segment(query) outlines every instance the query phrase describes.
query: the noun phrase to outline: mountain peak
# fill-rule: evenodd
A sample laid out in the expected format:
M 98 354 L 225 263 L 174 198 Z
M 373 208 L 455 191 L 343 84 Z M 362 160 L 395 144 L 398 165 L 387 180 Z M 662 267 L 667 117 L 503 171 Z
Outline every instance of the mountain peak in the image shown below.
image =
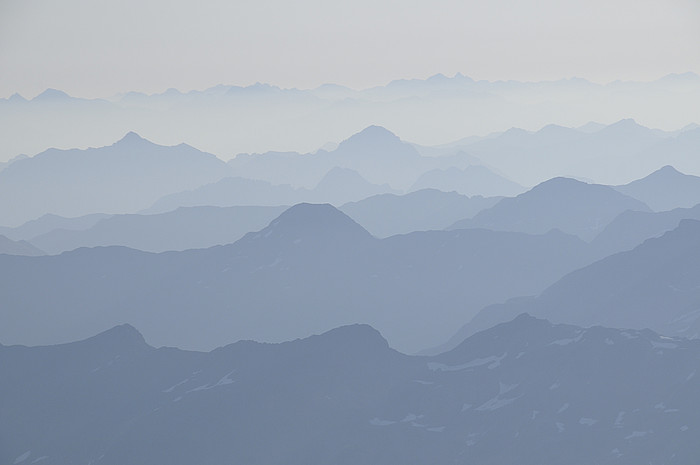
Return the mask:
M 68 94 L 62 91 L 56 89 L 48 88 L 43 92 L 32 99 L 38 101 L 53 101 L 69 99 L 72 98 Z
M 652 131 L 650 129 L 637 123 L 634 119 L 630 118 L 626 118 L 628 119 L 623 119 L 612 124 L 607 126 L 598 133 L 603 134 L 640 134 L 649 133 Z
M 113 144 L 113 145 L 128 146 L 139 145 L 143 143 L 149 143 L 148 139 L 145 139 L 135 132 L 130 130 L 123 138 Z
M 401 143 L 400 138 L 390 131 L 381 126 L 371 125 L 340 143 L 339 149 L 345 148 L 362 149 L 366 147 L 380 147 L 383 145 L 392 145 Z
M 129 347 L 149 347 L 141 333 L 130 324 L 120 324 L 81 342 L 86 343 L 98 344 L 102 347 L 116 348 Z
M 676 175 L 684 175 L 674 167 L 670 165 L 666 165 L 661 168 L 650 174 L 650 176 L 655 175 L 655 174 L 667 176 L 671 175 L 675 176 Z
M 573 178 L 558 176 L 545 181 L 533 187 L 532 191 L 539 190 L 548 190 L 552 188 L 568 188 L 581 187 L 588 184 Z
M 11 95 L 7 100 L 11 102 L 25 102 L 27 101 L 22 95 L 18 93 L 15 93 Z
M 387 340 L 381 334 L 381 333 L 371 326 L 366 324 L 351 324 L 332 329 L 320 335 L 312 336 L 303 340 L 309 343 L 319 343 L 341 349 L 345 352 L 352 351 L 373 351 L 377 349 L 385 349 L 389 347 Z
M 700 81 L 700 75 L 692 72 L 686 72 L 684 73 L 671 73 L 659 79 L 659 81 L 691 81 L 695 82 Z
M 252 234 L 252 239 L 267 238 L 274 238 L 284 240 L 291 240 L 298 244 L 303 238 L 311 238 L 315 240 L 331 240 L 335 242 L 342 242 L 349 240 L 367 239 L 372 237 L 365 229 L 339 210 L 329 204 L 319 204 L 301 203 L 291 207 L 283 212 L 280 216 L 271 222 L 269 226 L 257 233 Z

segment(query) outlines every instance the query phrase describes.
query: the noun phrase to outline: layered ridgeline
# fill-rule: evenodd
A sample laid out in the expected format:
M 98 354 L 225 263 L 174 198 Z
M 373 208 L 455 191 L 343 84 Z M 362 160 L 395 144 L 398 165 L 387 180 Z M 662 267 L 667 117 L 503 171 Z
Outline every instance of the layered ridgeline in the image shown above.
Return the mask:
M 422 156 L 415 148 L 384 128 L 371 126 L 343 141 L 336 149 L 309 154 L 287 153 L 242 154 L 225 163 L 216 157 L 184 144 L 169 147 L 152 143 L 132 132 L 111 146 L 81 150 L 48 150 L 32 157 L 25 157 L 12 162 L 0 171 L 0 221 L 5 229 L 44 216 L 79 217 L 92 214 L 162 213 L 182 207 L 203 206 L 276 206 L 307 202 L 340 205 L 384 193 L 397 193 L 410 187 L 424 173 L 437 169 L 477 170 L 480 177 L 487 175 L 489 183 L 477 182 L 473 176 L 454 183 L 451 189 L 472 195 L 512 195 L 525 189 L 479 165 L 478 160 L 463 152 L 441 157 Z M 441 187 L 428 182 L 424 187 Z
M 565 463 L 570 465 L 655 463 L 687 465 L 698 458 L 697 432 L 700 427 L 697 393 L 700 388 L 700 341 L 661 337 L 653 332 L 555 325 L 523 314 L 512 321 L 472 336 L 450 352 L 431 357 L 405 356 L 391 349 L 379 333 L 367 325 L 344 326 L 320 335 L 281 344 L 240 342 L 206 353 L 150 347 L 133 327 L 124 324 L 84 341 L 49 347 L 0 346 L 0 397 L 0 462 L 9 464 L 136 463 L 166 463 L 172 465 L 239 463 L 299 465 L 403 463 L 408 464 L 445 463 L 478 465 Z
M 602 231 L 604 227 L 622 213 L 628 210 L 641 211 L 649 211 L 649 207 L 640 201 L 622 194 L 611 187 L 587 183 L 568 178 L 554 178 L 538 185 L 528 191 L 513 198 L 505 198 L 492 207 L 481 211 L 472 218 L 461 220 L 452 225 L 449 229 L 481 228 L 505 231 L 515 231 L 536 234 L 541 234 L 554 229 L 578 236 L 589 241 Z
M 289 207 L 282 206 L 236 206 L 230 207 L 198 206 L 194 207 L 182 207 L 165 213 L 113 215 L 97 214 L 74 218 L 68 218 L 46 215 L 16 228 L 0 228 L 0 232 L 18 240 L 25 240 L 49 254 L 54 254 L 82 247 L 90 247 L 118 245 L 151 252 L 203 248 L 235 242 L 249 232 L 260 230 Z M 375 236 L 384 237 L 416 231 L 440 230 L 460 219 L 472 216 L 481 210 L 497 203 L 501 198 L 468 197 L 452 192 L 442 192 L 431 188 L 403 195 L 382 194 L 342 205 L 340 209 Z
M 149 215 L 131 214 L 109 216 L 84 229 L 57 228 L 31 238 L 30 242 L 51 255 L 84 247 L 110 246 L 117 245 L 152 252 L 204 248 L 231 243 L 243 237 L 246 233 L 262 229 L 289 207 L 282 206 L 244 206 L 224 207 L 202 206 L 198 207 L 184 207 L 165 213 Z M 66 222 L 76 228 L 78 224 Z
M 533 185 L 554 177 L 577 177 L 591 180 L 603 184 L 622 184 L 639 178 L 666 165 L 671 165 L 684 172 L 700 174 L 700 163 L 695 155 L 700 139 L 700 126 L 689 125 L 675 132 L 665 132 L 641 126 L 631 119 L 625 119 L 607 126 L 575 129 L 554 125 L 545 126 L 539 131 L 531 132 L 516 128 L 511 129 L 501 134 L 479 140 L 471 140 L 456 146 L 466 151 L 510 179 L 524 185 Z
M 681 173 L 672 166 L 667 165 L 645 177 L 627 184 L 615 187 L 618 191 L 642 201 L 655 211 L 665 211 L 677 208 L 688 208 L 700 204 L 700 177 Z
M 523 192 L 524 187 L 498 174 L 485 166 L 475 165 L 461 169 L 454 167 L 432 170 L 421 175 L 411 187 L 412 191 L 429 188 L 433 188 L 448 192 L 454 191 L 464 195 L 501 196 L 514 196 Z
M 183 92 L 173 89 L 150 95 L 131 92 L 109 99 L 81 99 L 51 89 L 30 100 L 18 95 L 0 101 L 0 119 L 5 122 L 3 146 L 7 158 L 22 153 L 38 153 L 50 147 L 82 147 L 107 145 L 130 129 L 168 144 L 186 143 L 226 158 L 241 152 L 263 152 L 282 149 L 310 152 L 330 141 L 339 141 L 370 124 L 381 124 L 409 140 L 428 146 L 465 137 L 464 128 L 471 128 L 472 133 L 483 135 L 513 127 L 533 129 L 555 122 L 576 126 L 592 121 L 613 122 L 626 115 L 654 126 L 680 128 L 692 121 L 700 121 L 700 76 L 688 73 L 670 75 L 652 82 L 614 82 L 603 85 L 576 78 L 545 82 L 489 81 L 477 80 L 458 74 L 452 77 L 436 75 L 426 79 L 398 80 L 383 86 L 361 90 L 354 90 L 335 85 L 325 85 L 313 90 L 285 89 L 266 84 L 257 84 L 246 87 L 219 85 L 208 89 Z M 467 151 L 479 157 L 495 153 L 494 160 L 513 167 L 508 171 L 490 163 L 520 184 L 533 185 L 551 177 L 579 175 L 607 184 L 622 184 L 669 163 L 684 171 L 699 174 L 696 153 L 697 142 L 685 146 L 677 132 L 650 131 L 652 139 L 640 140 L 637 145 L 619 143 L 627 137 L 640 136 L 622 127 L 617 138 L 604 134 L 599 145 L 595 136 L 596 125 L 586 125 L 570 136 L 556 127 L 548 127 L 544 135 L 550 136 L 538 147 L 528 141 L 515 141 L 503 151 L 483 144 Z M 575 172 L 581 156 L 594 162 L 585 167 L 589 172 Z M 655 156 L 642 157 L 650 149 L 662 164 L 644 166 L 655 161 Z M 676 164 L 672 158 L 694 165 L 696 169 Z M 668 143 L 664 140 L 677 137 L 679 143 Z M 597 174 L 618 179 L 598 179 Z
M 171 195 L 159 200 L 148 211 L 155 212 L 171 210 L 180 206 L 210 205 L 227 206 L 244 198 L 252 205 L 277 205 L 281 203 L 326 202 L 338 206 L 349 201 L 357 201 L 375 194 L 430 188 L 459 192 L 468 195 L 498 196 L 518 194 L 526 189 L 482 166 L 479 160 L 462 151 L 448 156 L 424 156 L 413 146 L 383 127 L 371 126 L 339 143 L 333 151 L 320 150 L 311 154 L 269 152 L 260 154 L 239 154 L 228 163 L 237 176 L 190 191 Z M 416 187 L 416 183 L 425 175 L 441 169 L 470 173 L 446 185 L 440 177 L 430 176 Z
M 700 218 L 697 208 L 683 208 L 653 213 L 642 203 L 617 192 L 625 186 L 610 187 L 585 183 L 571 179 L 557 178 L 541 184 L 513 199 L 505 199 L 498 205 L 500 197 L 463 196 L 457 193 L 426 189 L 402 195 L 380 194 L 342 205 L 340 209 L 377 237 L 450 227 L 454 229 L 480 227 L 489 229 L 541 233 L 555 228 L 593 241 L 594 256 L 600 257 L 632 248 L 647 239 L 674 228 L 683 218 Z M 75 218 L 46 215 L 15 228 L 0 227 L 0 233 L 14 240 L 25 240 L 50 254 L 82 247 L 120 245 L 153 252 L 199 248 L 234 242 L 248 232 L 262 228 L 284 209 L 279 206 L 214 207 L 203 205 L 176 209 L 165 213 L 129 215 L 93 214 Z M 316 189 L 310 190 L 271 185 L 263 181 L 229 178 L 195 191 L 208 194 L 196 201 L 185 203 L 218 204 L 241 203 L 241 199 L 254 203 L 274 205 L 297 198 L 331 198 L 338 203 L 343 198 L 369 195 L 372 191 L 355 171 L 333 167 Z M 649 200 L 655 192 L 666 193 L 670 200 L 665 206 L 695 204 L 696 199 L 692 194 L 696 177 L 682 174 L 670 167 L 665 168 L 631 184 L 651 187 L 635 191 L 637 197 Z M 246 187 L 261 186 L 259 190 Z
M 338 206 L 351 201 L 356 201 L 378 194 L 395 192 L 388 184 L 376 185 L 370 183 L 355 171 L 344 168 L 332 167 L 313 189 L 295 188 L 288 184 L 273 184 L 264 180 L 243 178 L 238 176 L 224 178 L 215 183 L 208 184 L 193 190 L 181 192 L 164 196 L 143 212 L 147 214 L 166 212 L 182 207 L 211 206 L 227 207 L 232 206 L 279 206 L 305 202 L 330 203 Z
M 12 240 L 0 234 L 0 254 L 19 255 L 32 256 L 43 255 L 45 252 L 39 249 L 30 243 L 23 240 L 17 241 Z
M 525 312 L 554 321 L 586 326 L 597 325 L 625 328 L 649 328 L 662 334 L 695 338 L 700 337 L 700 288 L 697 284 L 700 280 L 700 220 L 681 220 L 677 228 L 664 234 L 660 237 L 647 240 L 630 251 L 615 254 L 568 274 L 536 297 L 514 299 L 504 304 L 486 307 L 451 340 L 453 346 L 470 334 L 511 318 L 515 315 Z
M 373 196 L 357 202 L 351 202 L 341 206 L 340 210 L 355 220 L 376 237 L 387 237 L 397 234 L 405 234 L 416 231 L 437 230 L 445 229 L 457 221 L 472 217 L 479 212 L 496 204 L 502 197 L 465 196 L 454 191 L 446 192 L 435 189 L 423 189 L 403 195 L 387 194 Z
M 130 213 L 146 208 L 162 196 L 216 181 L 230 173 L 230 168 L 216 156 L 202 152 L 185 144 L 169 147 L 154 144 L 131 132 L 118 142 L 106 147 L 77 150 L 63 150 L 51 149 L 37 155 L 14 162 L 0 172 L 0 218 L 4 226 L 13 226 L 49 213 L 66 217 L 75 217 L 92 213 Z
M 136 324 L 153 344 L 209 349 L 233 340 L 250 338 L 262 341 L 279 341 L 303 336 L 347 323 L 368 322 L 383 332 L 395 348 L 409 353 L 442 343 L 484 306 L 516 296 L 537 294 L 566 273 L 591 262 L 586 242 L 555 230 L 543 235 L 482 230 L 428 231 L 377 239 L 340 211 L 329 205 L 300 204 L 286 211 L 261 231 L 248 234 L 233 244 L 206 249 L 152 254 L 119 247 L 80 249 L 56 256 L 36 257 L 0 256 L 0 339 L 5 343 L 43 344 L 77 339 L 126 321 Z
M 622 213 L 606 226 L 604 230 L 599 233 L 591 243 L 593 247 L 601 257 L 617 252 L 629 250 L 641 244 L 647 239 L 662 236 L 665 232 L 675 229 L 683 219 L 691 219 L 700 220 L 700 204 L 690 208 L 677 208 L 668 211 L 654 212 L 629 210 Z

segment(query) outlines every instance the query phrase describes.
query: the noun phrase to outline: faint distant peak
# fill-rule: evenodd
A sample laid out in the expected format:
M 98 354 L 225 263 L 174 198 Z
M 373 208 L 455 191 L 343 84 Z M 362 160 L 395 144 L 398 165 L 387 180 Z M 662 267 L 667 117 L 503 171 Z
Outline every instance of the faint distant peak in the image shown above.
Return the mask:
M 643 178 L 631 182 L 627 185 L 633 186 L 636 185 L 652 183 L 662 183 L 662 185 L 668 187 L 672 186 L 674 182 L 680 182 L 684 180 L 697 179 L 695 176 L 689 175 L 681 172 L 671 165 L 666 165 L 653 172 Z
M 43 92 L 32 99 L 32 101 L 59 101 L 73 98 L 64 92 L 56 89 L 49 88 Z
M 639 124 L 632 118 L 626 118 L 607 126 L 599 132 L 604 133 L 624 133 L 643 132 L 647 132 L 651 130 Z
M 340 91 L 352 91 L 352 89 L 348 87 L 342 85 L 331 83 L 326 83 L 322 84 L 313 90 L 319 90 Z
M 333 151 L 337 149 L 339 145 L 339 143 L 329 141 L 319 148 L 315 153 L 317 153 L 322 151 L 329 152 Z
M 603 124 L 598 122 L 591 121 L 589 122 L 576 128 L 578 130 L 582 132 L 589 133 L 594 133 L 599 131 L 607 127 Z
M 395 140 L 399 140 L 399 137 L 392 132 L 381 126 L 375 125 L 370 125 L 361 131 L 351 136 L 348 140 L 352 139 L 373 138 L 371 139 L 382 138 L 391 139 Z
M 572 129 L 570 128 L 556 124 L 548 124 L 544 126 L 537 132 L 562 131 L 568 131 Z
M 370 183 L 356 171 L 348 168 L 340 167 L 337 166 L 330 169 L 323 177 L 317 185 L 317 189 L 327 187 L 331 188 L 333 187 L 353 185 L 365 185 Z
M 671 73 L 658 80 L 660 81 L 700 81 L 700 77 L 698 74 L 691 72 L 687 72 L 683 73 Z
M 510 136 L 517 135 L 521 135 L 530 134 L 530 132 L 524 129 L 516 127 L 512 127 L 503 132 L 502 135 L 506 135 Z
M 24 154 L 19 154 L 13 157 L 8 160 L 8 163 L 14 163 L 14 162 L 29 158 L 30 158 L 28 155 Z
M 183 95 L 182 92 L 175 88 L 168 88 L 166 91 L 161 94 L 161 95 L 166 96 L 179 96 Z
M 700 128 L 700 125 L 696 123 L 692 122 L 681 128 L 679 132 L 681 133 L 698 129 Z
M 581 132 L 576 129 L 571 128 L 555 124 L 548 124 L 540 129 L 535 133 L 541 136 L 552 137 L 570 135 Z
M 14 94 L 10 96 L 7 100 L 10 102 L 27 102 L 27 99 L 22 96 L 22 95 L 18 93 L 14 93 Z
M 249 86 L 244 87 L 238 86 L 232 86 L 228 89 L 227 94 L 232 95 L 254 94 L 271 93 L 277 93 L 282 91 L 279 87 L 264 83 L 257 82 Z
M 339 149 L 356 148 L 364 148 L 368 146 L 379 146 L 393 144 L 398 144 L 402 143 L 399 137 L 392 132 L 380 126 L 372 125 L 353 135 L 339 144 Z
M 498 136 L 500 140 L 504 141 L 517 142 L 517 143 L 521 142 L 523 138 L 532 135 L 532 133 L 528 131 L 521 128 L 516 127 L 512 127 L 504 132 Z
M 428 78 L 427 77 L 427 81 L 432 82 L 442 82 L 450 80 L 451 79 L 441 73 L 436 73 L 438 74 L 433 75 Z
M 453 79 L 458 81 L 462 81 L 475 82 L 471 77 L 465 75 L 460 72 L 458 72 L 454 75 Z
M 129 131 L 123 138 L 113 144 L 113 146 L 133 146 L 140 145 L 146 143 L 151 143 L 146 139 L 142 138 L 140 135 L 133 131 Z

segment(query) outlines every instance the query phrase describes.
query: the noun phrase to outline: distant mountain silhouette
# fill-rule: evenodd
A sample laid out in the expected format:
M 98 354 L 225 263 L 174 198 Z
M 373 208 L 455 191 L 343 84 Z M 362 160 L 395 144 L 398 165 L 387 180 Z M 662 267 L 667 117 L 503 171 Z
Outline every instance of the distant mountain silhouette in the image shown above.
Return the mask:
M 478 212 L 493 205 L 499 201 L 501 197 L 494 197 L 486 198 L 478 196 L 469 197 L 453 192 L 444 192 L 434 189 L 423 189 L 403 195 L 387 194 L 376 195 L 357 202 L 347 203 L 339 209 L 359 223 L 372 234 L 381 238 L 399 234 L 405 234 L 416 231 L 441 230 L 452 224 L 458 219 L 474 216 Z
M 341 168 L 332 168 L 322 179 L 314 189 L 295 188 L 288 184 L 274 185 L 266 181 L 236 177 L 224 178 L 215 183 L 209 184 L 193 190 L 180 192 L 164 196 L 142 213 L 158 213 L 170 211 L 180 207 L 207 206 L 227 207 L 232 206 L 276 206 L 304 202 L 331 203 L 338 205 L 351 201 L 359 200 L 380 193 L 392 192 L 391 188 L 385 184 L 380 186 L 371 184 L 354 171 Z
M 243 237 L 246 233 L 261 229 L 285 210 L 286 206 L 272 207 L 242 206 L 225 207 L 185 207 L 166 213 L 150 215 L 115 215 L 101 220 L 92 226 L 82 230 L 55 229 L 31 239 L 31 243 L 51 254 L 59 253 L 82 247 L 108 246 L 119 245 L 150 252 L 157 252 L 203 248 L 232 243 Z
M 524 192 L 525 188 L 497 174 L 483 166 L 470 166 L 462 170 L 457 168 L 437 169 L 422 174 L 409 190 L 413 191 L 428 188 L 432 188 L 447 192 L 454 191 L 467 196 L 481 195 L 486 197 L 503 196 L 514 196 Z
M 367 322 L 381 330 L 398 350 L 413 352 L 443 341 L 482 307 L 520 295 L 531 295 L 540 292 L 563 275 L 590 262 L 587 244 L 576 238 L 556 231 L 543 235 L 477 230 L 419 232 L 377 240 L 349 217 L 329 205 L 300 204 L 289 209 L 262 230 L 248 234 L 234 244 L 205 249 L 151 254 L 121 247 L 79 249 L 56 256 L 40 257 L 0 256 L 0 341 L 7 343 L 53 343 L 83 336 L 127 320 L 141 327 L 149 340 L 156 344 L 208 350 L 232 339 L 253 339 L 272 342 L 299 337 L 347 323 Z
M 2 254 L 32 256 L 44 255 L 46 253 L 33 245 L 25 241 L 14 241 L 0 234 L 0 254 Z
M 644 178 L 622 186 L 616 186 L 615 189 L 631 197 L 637 198 L 645 203 L 655 211 L 664 211 L 682 207 L 688 208 L 700 203 L 700 177 L 681 173 L 671 166 L 667 165 L 652 173 Z
M 632 250 L 615 254 L 565 276 L 535 298 L 514 299 L 504 304 L 486 307 L 452 339 L 454 343 L 475 332 L 511 318 L 523 311 L 552 320 L 585 326 L 600 325 L 623 328 L 649 328 L 662 334 L 696 338 L 700 337 L 700 322 L 697 304 L 700 298 L 700 289 L 697 285 L 700 275 L 700 221 L 683 219 L 678 227 L 658 238 L 650 239 Z
M 309 191 L 305 189 L 296 189 L 289 185 L 273 185 L 265 181 L 235 177 L 226 177 L 216 182 L 202 186 L 192 190 L 179 192 L 167 195 L 158 200 L 150 207 L 141 212 L 150 214 L 167 212 L 182 207 L 211 206 L 223 207 L 238 206 L 278 206 L 287 203 L 296 203 L 302 198 L 309 195 Z
M 587 133 L 593 133 L 605 128 L 604 124 L 592 121 L 589 122 L 577 128 L 576 129 L 582 132 Z
M 61 229 L 69 231 L 76 231 L 88 229 L 103 219 L 109 218 L 111 215 L 96 213 L 74 218 L 67 218 L 51 214 L 46 214 L 34 220 L 31 220 L 15 228 L 0 227 L 0 233 L 14 240 L 29 240 L 57 229 Z
M 6 226 L 13 226 L 49 213 L 68 217 L 85 215 L 91 213 L 129 213 L 145 208 L 166 194 L 194 188 L 219 179 L 229 172 L 227 165 L 216 157 L 183 144 L 171 147 L 160 146 L 143 139 L 134 133 L 130 133 L 111 146 L 84 150 L 60 150 L 52 149 L 32 157 L 17 161 L 0 172 L 0 217 Z
M 554 178 L 536 186 L 529 191 L 513 198 L 505 198 L 491 208 L 482 211 L 473 218 L 457 222 L 449 229 L 480 228 L 541 234 L 552 229 L 558 229 L 566 233 L 577 235 L 585 240 L 590 241 L 610 222 L 624 210 L 650 211 L 648 207 L 641 202 L 618 192 L 609 186 L 589 184 L 568 178 Z
M 330 170 L 313 190 L 308 201 L 330 203 L 336 205 L 341 205 L 347 202 L 360 200 L 374 195 L 394 192 L 388 184 L 379 185 L 370 183 L 356 171 L 350 169 L 335 167 Z
M 15 162 L 29 157 L 23 153 L 12 158 L 5 162 L 0 162 L 0 171 L 1 171 L 8 166 Z
M 549 178 L 570 175 L 592 179 L 605 184 L 620 184 L 615 179 L 635 179 L 668 163 L 677 148 L 669 150 L 663 146 L 674 138 L 672 134 L 661 133 L 637 124 L 633 119 L 625 119 L 601 128 L 597 125 L 592 131 L 589 126 L 579 130 L 549 125 L 536 132 L 529 132 L 515 128 L 507 131 L 495 137 L 482 140 L 466 145 L 464 149 L 515 181 L 524 185 L 533 185 Z
M 272 152 L 260 154 L 239 154 L 228 163 L 241 176 L 269 181 L 274 184 L 288 184 L 310 188 L 318 183 L 322 176 L 334 168 L 343 168 L 356 171 L 371 183 L 379 185 L 387 183 L 394 189 L 404 189 L 424 171 L 434 166 L 434 160 L 429 157 L 422 157 L 412 145 L 402 141 L 394 134 L 383 127 L 370 126 L 344 140 L 332 151 L 319 150 L 313 154 L 286 153 Z
M 59 102 L 74 99 L 66 93 L 60 90 L 49 88 L 44 91 L 35 97 L 30 101 L 35 102 Z
M 648 239 L 660 236 L 666 232 L 675 229 L 683 219 L 693 219 L 700 220 L 700 204 L 692 208 L 677 208 L 669 211 L 653 212 L 627 211 L 623 212 L 605 227 L 592 242 L 592 246 L 601 258 L 613 253 L 630 250 Z
M 449 352 L 433 357 L 405 356 L 393 350 L 376 330 L 366 325 L 345 326 L 308 338 L 275 345 L 243 341 L 206 353 L 153 348 L 127 323 L 80 342 L 48 347 L 0 346 L 3 371 L 0 384 L 4 415 L 0 416 L 4 445 L 0 450 L 1 463 L 87 463 L 97 460 L 105 464 L 162 463 L 173 465 L 240 463 L 302 465 L 398 463 L 409 465 L 440 463 L 537 465 L 552 462 L 576 465 L 607 463 L 630 465 L 642 463 L 689 464 L 697 458 L 696 430 L 700 427 L 697 412 L 699 342 L 661 337 L 653 332 L 555 325 L 523 314 L 512 321 L 475 335 Z
M 3 146 L 6 157 L 19 153 L 39 153 L 51 147 L 81 147 L 106 145 L 129 129 L 145 135 L 158 135 L 164 143 L 175 144 L 184 141 L 202 150 L 227 157 L 236 153 L 263 153 L 282 148 L 310 154 L 327 141 L 340 141 L 368 125 L 382 125 L 404 139 L 427 145 L 438 145 L 476 135 L 502 133 L 509 128 L 537 128 L 553 123 L 580 124 L 587 121 L 613 122 L 623 116 L 679 128 L 700 119 L 697 78 L 671 77 L 649 82 L 614 82 L 603 85 L 576 78 L 537 82 L 475 80 L 466 76 L 436 75 L 426 79 L 400 79 L 383 86 L 357 90 L 331 84 L 312 89 L 286 89 L 260 82 L 246 87 L 220 84 L 207 89 L 190 91 L 171 89 L 149 95 L 132 91 L 108 100 L 70 97 L 25 99 L 18 95 L 0 100 L 0 116 L 6 123 Z M 518 144 L 504 150 L 487 144 L 466 151 L 521 185 L 531 186 L 555 176 L 574 176 L 588 178 L 604 184 L 623 184 L 670 163 L 683 172 L 700 175 L 700 164 L 687 145 L 682 154 L 661 146 L 676 136 L 676 131 L 650 131 L 660 139 L 649 144 L 613 146 L 584 127 L 580 139 L 541 139 L 538 147 Z M 311 189 L 332 166 L 305 169 L 295 163 L 295 170 L 270 172 L 267 178 L 236 170 L 238 176 Z M 355 170 L 375 185 L 389 182 L 394 189 L 406 190 L 422 172 L 447 166 L 429 166 L 400 186 L 387 179 L 374 179 L 357 167 L 343 166 Z M 656 161 L 651 157 L 639 162 L 640 151 L 655 151 Z M 64 122 L 59 131 L 53 123 L 59 119 Z M 644 100 L 646 105 L 633 104 Z

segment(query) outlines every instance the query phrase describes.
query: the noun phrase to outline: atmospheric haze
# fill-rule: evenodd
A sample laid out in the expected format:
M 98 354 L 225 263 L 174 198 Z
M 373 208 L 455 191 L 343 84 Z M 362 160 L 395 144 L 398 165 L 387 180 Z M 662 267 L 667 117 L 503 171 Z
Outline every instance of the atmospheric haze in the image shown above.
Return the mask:
M 700 457 L 700 307 L 700 5 L 693 0 L 483 1 L 234 2 L 6 0 L 0 4 L 0 461 L 9 465 L 347 464 L 572 465 L 691 465 Z

